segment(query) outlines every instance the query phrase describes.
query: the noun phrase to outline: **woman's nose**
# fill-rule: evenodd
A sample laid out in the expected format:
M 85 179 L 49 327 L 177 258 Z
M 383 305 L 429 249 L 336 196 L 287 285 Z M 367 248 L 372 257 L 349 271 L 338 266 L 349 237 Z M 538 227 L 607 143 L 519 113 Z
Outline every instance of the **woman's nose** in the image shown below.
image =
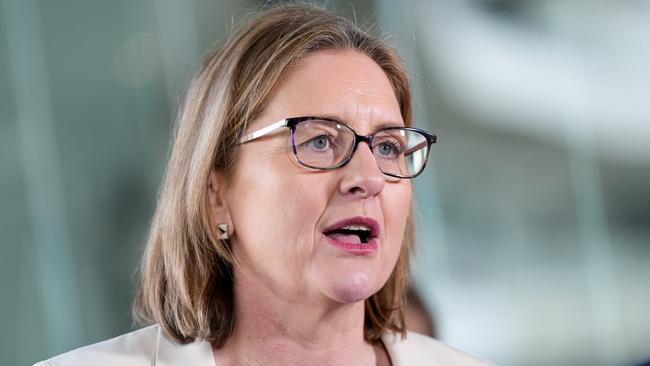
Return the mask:
M 378 166 L 374 156 L 369 146 L 364 143 L 359 144 L 350 161 L 343 167 L 344 175 L 340 185 L 341 194 L 358 196 L 361 198 L 366 198 L 374 196 L 381 192 L 386 182 L 386 176 L 381 171 Z

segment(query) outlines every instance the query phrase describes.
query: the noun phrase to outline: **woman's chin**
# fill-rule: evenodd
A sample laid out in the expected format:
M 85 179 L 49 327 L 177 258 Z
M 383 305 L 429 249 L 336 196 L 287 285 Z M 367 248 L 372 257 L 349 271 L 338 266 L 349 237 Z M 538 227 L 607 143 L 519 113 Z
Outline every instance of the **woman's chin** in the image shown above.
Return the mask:
M 381 287 L 376 284 L 374 275 L 364 272 L 355 272 L 350 274 L 337 277 L 329 286 L 329 297 L 338 302 L 346 304 L 353 303 L 364 300 L 378 291 Z

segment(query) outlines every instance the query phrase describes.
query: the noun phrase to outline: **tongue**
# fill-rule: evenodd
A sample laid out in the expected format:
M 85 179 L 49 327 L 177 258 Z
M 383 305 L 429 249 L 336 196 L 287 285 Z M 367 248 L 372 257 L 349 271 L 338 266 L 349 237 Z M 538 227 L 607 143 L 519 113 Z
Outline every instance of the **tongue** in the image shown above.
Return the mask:
M 350 234 L 336 233 L 332 233 L 327 235 L 330 238 L 339 242 L 349 243 L 360 244 L 361 240 L 359 236 L 358 235 Z

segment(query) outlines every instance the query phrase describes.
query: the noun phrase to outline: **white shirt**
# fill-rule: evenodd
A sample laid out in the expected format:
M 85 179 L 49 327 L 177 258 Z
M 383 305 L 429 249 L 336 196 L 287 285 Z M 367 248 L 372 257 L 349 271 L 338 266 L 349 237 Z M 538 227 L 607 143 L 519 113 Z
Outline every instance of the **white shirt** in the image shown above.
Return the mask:
M 168 338 L 158 325 L 152 325 L 106 341 L 83 347 L 35 364 L 34 366 L 84 366 L 88 365 L 101 366 L 169 366 L 182 365 L 205 366 L 217 366 L 213 356 L 211 344 L 206 341 L 196 341 L 192 343 L 183 345 L 174 342 Z M 487 366 L 492 364 L 464 353 L 431 338 L 414 332 L 408 332 L 405 340 L 388 332 L 381 338 L 394 366 L 428 365 L 449 366 Z

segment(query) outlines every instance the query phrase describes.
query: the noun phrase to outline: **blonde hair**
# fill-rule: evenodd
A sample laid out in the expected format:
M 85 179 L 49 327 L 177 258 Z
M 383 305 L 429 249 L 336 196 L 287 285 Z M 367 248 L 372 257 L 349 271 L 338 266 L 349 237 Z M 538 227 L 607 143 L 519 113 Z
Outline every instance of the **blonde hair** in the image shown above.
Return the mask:
M 134 302 L 134 316 L 141 322 L 157 322 L 168 335 L 180 343 L 188 343 L 198 339 L 208 340 L 218 347 L 224 344 L 233 331 L 236 322 L 233 295 L 233 272 L 234 260 L 227 240 L 218 239 L 208 204 L 207 185 L 209 174 L 213 167 L 228 175 L 237 161 L 238 143 L 248 124 L 260 115 L 272 89 L 285 70 L 310 54 L 324 50 L 354 50 L 366 54 L 382 68 L 392 85 L 406 126 L 411 125 L 411 102 L 409 81 L 404 67 L 394 50 L 383 41 L 364 32 L 349 20 L 317 7 L 302 5 L 283 5 L 261 12 L 232 34 L 225 44 L 207 55 L 188 88 L 177 122 L 173 147 L 142 259 L 139 284 Z M 404 335 L 405 331 L 402 309 L 408 281 L 409 256 L 413 246 L 414 225 L 411 213 L 408 219 L 401 252 L 394 270 L 383 288 L 365 301 L 364 337 L 368 342 L 377 343 L 384 332 L 388 330 Z

